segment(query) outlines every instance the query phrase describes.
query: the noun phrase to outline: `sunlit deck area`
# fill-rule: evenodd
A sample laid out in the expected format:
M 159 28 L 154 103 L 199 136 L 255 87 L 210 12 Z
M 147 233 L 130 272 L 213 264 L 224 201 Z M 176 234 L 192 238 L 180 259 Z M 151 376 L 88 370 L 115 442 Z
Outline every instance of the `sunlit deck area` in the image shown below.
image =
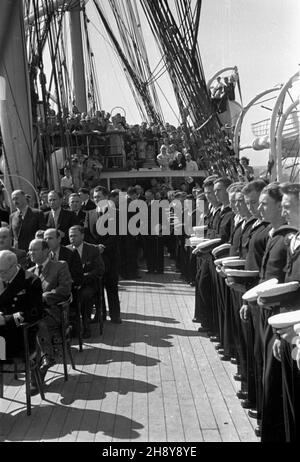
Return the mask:
M 197 333 L 197 324 L 192 323 L 194 307 L 194 289 L 182 281 L 179 274 L 174 271 L 173 263 L 167 260 L 165 275 L 149 275 L 143 269 L 141 281 L 120 281 L 120 293 L 123 324 L 117 325 L 106 322 L 103 336 L 99 337 L 94 324 L 93 336 L 84 346 L 83 352 L 79 353 L 75 341 L 73 349 L 77 370 L 69 369 L 69 381 L 64 381 L 62 364 L 52 368 L 46 376 L 45 401 L 41 401 L 39 395 L 32 398 L 33 409 L 30 418 L 26 414 L 24 376 L 16 381 L 11 374 L 5 376 L 4 399 L 0 399 L 0 441 L 131 442 L 139 441 L 146 442 L 253 442 L 258 441 L 254 434 L 255 421 L 249 418 L 235 394 L 239 384 L 233 381 L 232 374 L 236 372 L 236 366 L 220 360 L 212 344 L 206 335 Z

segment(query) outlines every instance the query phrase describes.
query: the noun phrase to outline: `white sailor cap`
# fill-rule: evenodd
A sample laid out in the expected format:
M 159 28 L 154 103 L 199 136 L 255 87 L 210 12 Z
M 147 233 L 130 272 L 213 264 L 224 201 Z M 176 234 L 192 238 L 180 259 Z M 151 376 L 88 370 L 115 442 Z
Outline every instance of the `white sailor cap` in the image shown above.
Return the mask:
M 259 296 L 264 289 L 272 287 L 278 284 L 278 279 L 274 278 L 259 284 L 249 290 L 244 294 L 243 294 L 242 298 L 244 301 L 251 302 L 256 301 L 258 296 Z

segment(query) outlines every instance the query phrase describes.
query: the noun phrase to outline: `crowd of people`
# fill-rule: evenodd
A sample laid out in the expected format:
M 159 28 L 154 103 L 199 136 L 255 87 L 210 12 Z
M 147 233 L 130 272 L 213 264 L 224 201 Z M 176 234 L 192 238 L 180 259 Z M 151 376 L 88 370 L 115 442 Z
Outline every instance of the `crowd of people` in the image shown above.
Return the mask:
M 275 279 L 280 283 L 300 281 L 299 260 L 300 238 L 300 185 L 289 183 L 284 184 L 272 183 L 268 184 L 260 178 L 247 183 L 232 183 L 229 179 L 212 176 L 205 179 L 203 186 L 209 209 L 204 218 L 207 242 L 197 244 L 192 253 L 196 261 L 195 316 L 193 321 L 202 324 L 198 331 L 208 334 L 223 361 L 230 361 L 237 365 L 237 372 L 233 378 L 242 384 L 237 394 L 243 408 L 248 409 L 249 417 L 257 419 L 256 433 L 263 442 L 298 441 L 300 434 L 300 351 L 294 348 L 298 334 L 291 319 L 284 328 L 273 329 L 268 322 L 271 316 L 281 313 L 293 312 L 299 309 L 300 289 L 282 294 L 272 298 L 264 297 L 264 292 L 252 299 L 243 299 L 247 291 L 261 283 Z M 182 260 L 184 269 L 187 261 L 185 256 Z M 236 269 L 230 272 L 227 268 Z
M 59 360 L 60 351 L 58 347 L 59 303 L 70 299 L 70 323 L 74 312 L 73 299 L 80 300 L 84 338 L 90 338 L 96 299 L 100 297 L 104 320 L 109 315 L 111 323 L 122 324 L 118 287 L 119 278 L 134 280 L 140 279 L 139 266 L 144 263 L 148 273 L 162 274 L 164 270 L 164 258 L 166 254 L 175 261 L 176 269 L 190 286 L 195 286 L 195 312 L 193 322 L 202 324 L 198 332 L 208 334 L 223 361 L 230 361 L 238 366 L 234 378 L 242 384 L 237 394 L 250 416 L 257 419 L 256 433 L 265 441 L 296 441 L 300 433 L 300 403 L 298 390 L 300 383 L 300 353 L 292 357 L 292 341 L 296 335 L 293 329 L 275 332 L 268 323 L 270 316 L 281 312 L 298 310 L 300 300 L 299 290 L 271 304 L 262 297 L 253 302 L 245 302 L 242 297 L 245 292 L 259 283 L 275 278 L 280 282 L 300 281 L 299 260 L 300 239 L 299 234 L 299 215 L 300 185 L 268 183 L 262 179 L 234 183 L 228 178 L 216 174 L 205 178 L 203 184 L 184 182 L 175 190 L 166 182 L 160 183 L 154 178 L 144 187 L 137 185 L 109 191 L 100 185 L 90 190 L 84 187 L 65 196 L 59 191 L 41 190 L 39 208 L 32 207 L 28 196 L 21 190 L 13 191 L 11 198 L 14 211 L 1 210 L 0 245 L 0 335 L 6 339 L 8 356 L 16 356 L 22 349 L 22 339 L 18 326 L 23 322 L 40 320 L 38 331 L 30 339 L 30 348 L 39 348 L 41 359 L 40 368 L 43 380 L 49 368 Z M 228 257 L 232 257 L 246 271 L 253 272 L 255 276 L 237 281 L 227 276 L 222 266 Z M 163 204 L 154 223 L 152 219 L 154 205 Z M 194 234 L 200 229 L 205 232 L 197 245 Z M 32 379 L 32 393 L 37 393 L 37 384 Z M 137 204 L 145 213 L 137 217 Z M 133 221 L 137 225 L 134 233 L 130 227 Z M 197 221 L 200 211 L 201 227 Z

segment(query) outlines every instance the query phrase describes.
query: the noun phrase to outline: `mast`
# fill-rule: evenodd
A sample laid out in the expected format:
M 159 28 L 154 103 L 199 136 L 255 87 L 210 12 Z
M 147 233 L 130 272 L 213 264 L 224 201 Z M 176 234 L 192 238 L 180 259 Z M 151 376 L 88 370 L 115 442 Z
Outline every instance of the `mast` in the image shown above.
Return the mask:
M 31 99 L 29 80 L 28 64 L 26 55 L 24 23 L 23 0 L 3 0 L 1 4 L 0 27 L 0 72 L 2 89 L 0 103 L 0 124 L 3 142 L 3 154 L 1 158 L 1 169 L 4 174 L 3 180 L 9 195 L 13 189 L 22 189 L 32 195 L 36 194 L 34 187 L 36 183 L 35 166 L 35 158 L 33 146 Z
M 73 70 L 75 103 L 80 112 L 87 112 L 87 96 L 85 74 L 85 69 L 83 51 L 82 33 L 81 22 L 81 0 L 74 0 L 69 8 L 70 14 L 70 27 L 71 43 L 73 63 L 72 64 Z

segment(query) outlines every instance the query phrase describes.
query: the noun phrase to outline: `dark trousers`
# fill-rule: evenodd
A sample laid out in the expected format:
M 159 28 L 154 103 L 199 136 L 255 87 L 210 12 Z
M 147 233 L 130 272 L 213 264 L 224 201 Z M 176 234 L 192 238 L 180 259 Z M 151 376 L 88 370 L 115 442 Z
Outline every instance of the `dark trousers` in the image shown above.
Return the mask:
M 239 292 L 232 290 L 232 296 L 234 324 L 234 328 L 233 332 L 235 332 L 234 338 L 235 340 L 235 347 L 237 354 L 237 359 L 239 371 L 242 376 L 243 380 L 241 384 L 241 388 L 243 391 L 247 391 L 247 334 L 247 323 L 243 322 L 240 317 L 240 309 L 243 303 L 242 300 L 242 296 Z
M 285 435 L 283 409 L 282 384 L 282 380 L 281 363 L 273 356 L 273 345 L 275 338 L 272 327 L 268 323 L 267 321 L 270 316 L 277 313 L 267 310 L 261 309 L 261 322 L 264 327 L 264 345 L 263 350 L 264 360 L 263 383 L 262 415 L 261 430 L 261 442 L 281 442 L 285 441 Z
M 82 317 L 84 329 L 88 329 L 91 320 L 91 316 L 93 304 L 93 302 L 97 293 L 97 287 L 93 285 L 88 285 L 90 286 L 85 286 L 81 288 L 80 295 L 80 301 Z
M 300 372 L 295 361 L 292 358 L 292 351 L 294 346 L 283 340 L 281 342 L 281 354 L 282 376 L 283 406 L 284 420 L 286 440 L 288 442 L 299 442 L 300 438 Z
M 106 313 L 104 290 L 105 289 L 107 294 L 109 314 L 111 319 L 116 319 L 120 317 L 120 305 L 118 291 L 118 271 L 116 265 L 111 265 L 111 267 L 107 268 L 103 276 L 102 285 L 102 294 L 104 307 L 103 309 Z
M 213 289 L 212 280 L 210 274 L 210 268 L 209 261 L 212 255 L 208 254 L 203 254 L 197 253 L 197 270 L 196 274 L 195 297 L 195 308 L 194 317 L 200 321 L 203 327 L 214 333 L 216 332 L 216 320 L 213 315 L 214 315 L 213 308 Z
M 147 270 L 152 272 L 156 271 L 163 274 L 164 268 L 164 240 L 163 236 L 146 236 L 144 241 L 145 243 L 145 254 L 146 260 Z

